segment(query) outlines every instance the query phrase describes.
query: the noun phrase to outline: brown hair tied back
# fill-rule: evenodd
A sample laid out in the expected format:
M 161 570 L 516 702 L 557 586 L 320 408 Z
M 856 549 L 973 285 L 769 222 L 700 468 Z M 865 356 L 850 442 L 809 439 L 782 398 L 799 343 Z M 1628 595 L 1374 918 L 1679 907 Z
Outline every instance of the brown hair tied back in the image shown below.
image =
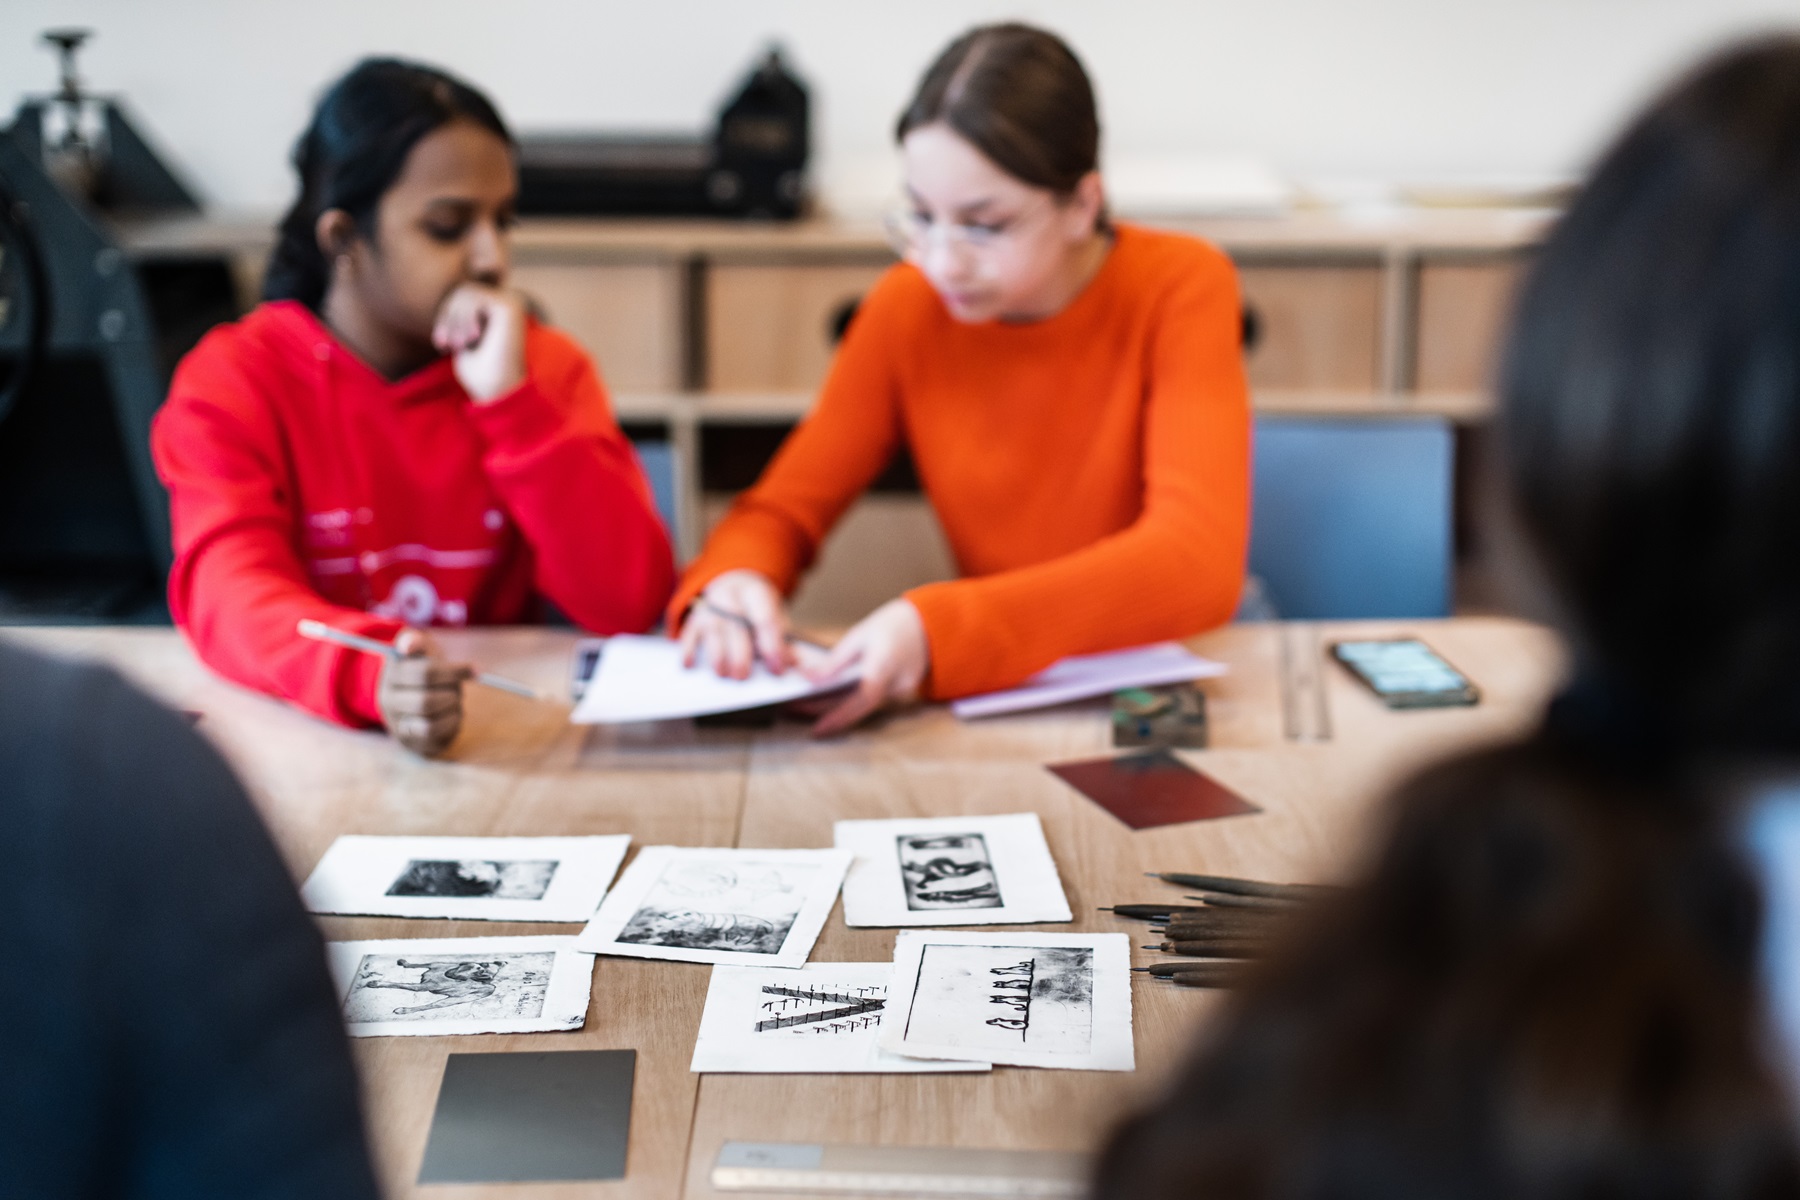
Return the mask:
M 934 61 L 896 125 L 896 140 L 903 140 L 912 130 L 943 122 L 1008 174 L 1029 185 L 1067 196 L 1098 163 L 1099 125 L 1095 97 L 1088 75 L 1071 49 L 1055 35 L 1024 24 L 1008 23 L 975 28 L 958 38 Z

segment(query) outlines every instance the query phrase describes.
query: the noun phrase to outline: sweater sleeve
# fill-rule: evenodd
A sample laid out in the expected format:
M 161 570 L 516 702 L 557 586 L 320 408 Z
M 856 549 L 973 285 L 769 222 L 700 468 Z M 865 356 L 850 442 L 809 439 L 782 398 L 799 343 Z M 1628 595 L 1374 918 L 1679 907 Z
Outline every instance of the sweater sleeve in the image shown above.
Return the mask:
M 1149 389 L 1144 427 L 1144 503 L 1138 519 L 1127 528 L 1061 558 L 993 575 L 929 584 L 906 593 L 923 618 L 931 655 L 927 692 L 932 699 L 947 699 L 1012 686 L 1062 657 L 1193 635 L 1230 619 L 1240 597 L 1247 551 L 1249 512 L 1249 403 L 1240 342 L 1240 304 L 1235 274 L 1223 255 L 1217 255 L 1209 269 L 1186 272 L 1172 284 L 1148 335 Z
M 474 423 L 484 441 L 483 468 L 534 552 L 536 587 L 576 623 L 595 633 L 641 632 L 655 624 L 674 583 L 674 565 L 669 539 L 636 455 L 613 417 L 606 391 L 589 357 L 553 331 L 533 330 L 531 376 L 511 393 L 472 409 Z
M 170 494 L 175 557 L 169 583 L 171 613 L 203 661 L 229 679 L 290 701 L 337 722 L 355 726 L 380 725 L 376 694 L 382 663 L 377 657 L 297 637 L 297 621 L 309 618 L 381 640 L 391 640 L 403 626 L 399 621 L 329 603 L 311 587 L 295 545 L 299 519 L 284 441 L 268 410 L 256 402 L 256 382 L 230 358 L 228 343 L 214 342 L 198 347 L 179 370 L 152 430 L 152 450 L 159 475 Z
M 886 466 L 903 441 L 899 383 L 893 352 L 895 322 L 902 316 L 898 268 L 886 276 L 866 298 L 838 350 L 814 408 L 791 433 L 755 485 L 740 496 L 709 537 L 702 553 L 688 567 L 668 609 L 668 627 L 677 630 L 689 606 L 712 579 L 729 570 L 752 569 L 770 578 L 783 595 L 790 595 L 834 524 Z

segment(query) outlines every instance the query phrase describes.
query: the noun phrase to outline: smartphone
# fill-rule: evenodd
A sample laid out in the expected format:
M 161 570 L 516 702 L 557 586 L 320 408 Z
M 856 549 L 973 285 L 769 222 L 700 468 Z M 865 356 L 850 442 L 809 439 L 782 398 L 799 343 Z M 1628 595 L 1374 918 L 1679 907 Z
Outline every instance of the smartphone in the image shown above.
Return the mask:
M 1480 697 L 1476 686 L 1423 642 L 1414 638 L 1379 640 L 1354 640 L 1332 643 L 1331 654 L 1392 709 L 1404 709 L 1475 705 Z

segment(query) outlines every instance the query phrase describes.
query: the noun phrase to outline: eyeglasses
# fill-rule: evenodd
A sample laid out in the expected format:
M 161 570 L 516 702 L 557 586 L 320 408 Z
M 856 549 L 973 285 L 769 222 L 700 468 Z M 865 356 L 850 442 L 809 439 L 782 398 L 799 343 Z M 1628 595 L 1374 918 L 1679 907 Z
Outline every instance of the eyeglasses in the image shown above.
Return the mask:
M 957 223 L 939 222 L 909 206 L 901 206 L 889 212 L 884 219 L 884 227 L 890 246 L 902 258 L 912 259 L 922 257 L 938 243 L 961 253 L 981 254 L 995 249 L 1031 223 L 1038 214 L 1034 212 L 990 223 Z

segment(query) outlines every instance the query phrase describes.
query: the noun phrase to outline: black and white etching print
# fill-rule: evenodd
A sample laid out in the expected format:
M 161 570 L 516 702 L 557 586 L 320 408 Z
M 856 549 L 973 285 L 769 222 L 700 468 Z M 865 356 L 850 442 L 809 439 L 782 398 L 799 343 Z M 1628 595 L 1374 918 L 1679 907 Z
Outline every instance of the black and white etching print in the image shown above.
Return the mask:
M 619 942 L 694 949 L 778 955 L 808 897 L 808 888 L 820 868 L 812 864 L 691 859 L 671 859 L 615 938 Z
M 899 835 L 896 842 L 907 906 L 912 911 L 985 909 L 1002 907 L 1003 901 L 986 837 L 978 833 L 950 833 L 929 835 Z
M 826 1037 L 868 1032 L 879 1024 L 886 1001 L 887 987 L 878 985 L 799 986 L 765 985 L 761 987 L 761 1003 L 754 1029 L 755 1033 Z
M 904 1036 L 910 1040 L 958 1049 L 978 1058 L 984 1053 L 1021 1049 L 1046 1054 L 1086 1055 L 1092 1047 L 1094 1019 L 1094 950 L 1084 947 L 929 944 L 923 948 Z
M 501 861 L 484 859 L 445 860 L 431 859 L 412 859 L 384 893 L 389 896 L 408 897 L 508 899 L 513 900 L 541 900 L 548 890 L 559 864 L 556 860 Z
M 408 1020 L 537 1018 L 543 1013 L 556 954 L 552 951 L 503 956 L 424 954 L 419 956 L 367 954 L 360 959 L 343 1007 L 347 1021 L 354 1024 Z

